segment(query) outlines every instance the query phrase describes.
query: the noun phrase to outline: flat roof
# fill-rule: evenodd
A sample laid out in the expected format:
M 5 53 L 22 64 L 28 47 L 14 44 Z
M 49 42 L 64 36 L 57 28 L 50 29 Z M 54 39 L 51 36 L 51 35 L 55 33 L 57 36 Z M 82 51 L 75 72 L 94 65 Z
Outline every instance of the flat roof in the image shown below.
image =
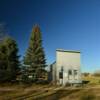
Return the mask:
M 61 52 L 65 52 L 76 53 L 80 53 L 80 51 L 76 50 L 68 50 L 60 49 L 55 50 Z

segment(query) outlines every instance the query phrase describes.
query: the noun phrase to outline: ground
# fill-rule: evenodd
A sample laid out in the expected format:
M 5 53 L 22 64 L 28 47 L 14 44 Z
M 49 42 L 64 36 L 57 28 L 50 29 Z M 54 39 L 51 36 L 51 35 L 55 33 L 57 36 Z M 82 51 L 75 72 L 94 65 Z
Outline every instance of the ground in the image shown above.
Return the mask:
M 18 85 L 14 86 L 16 85 L 4 86 L 0 86 L 0 100 L 100 100 L 100 85 L 92 86 L 92 85 L 80 87 L 63 87 L 48 85 L 38 85 L 34 84 L 36 85 L 33 84 L 32 86 L 28 86 Z

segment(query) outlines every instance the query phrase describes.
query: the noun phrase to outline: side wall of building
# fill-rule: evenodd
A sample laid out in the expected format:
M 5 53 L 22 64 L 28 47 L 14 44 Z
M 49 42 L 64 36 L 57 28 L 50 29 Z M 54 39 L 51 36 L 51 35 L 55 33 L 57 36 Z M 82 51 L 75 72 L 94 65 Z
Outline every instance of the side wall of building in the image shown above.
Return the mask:
M 52 64 L 52 78 L 53 76 L 52 80 L 53 84 L 56 84 L 56 62 Z

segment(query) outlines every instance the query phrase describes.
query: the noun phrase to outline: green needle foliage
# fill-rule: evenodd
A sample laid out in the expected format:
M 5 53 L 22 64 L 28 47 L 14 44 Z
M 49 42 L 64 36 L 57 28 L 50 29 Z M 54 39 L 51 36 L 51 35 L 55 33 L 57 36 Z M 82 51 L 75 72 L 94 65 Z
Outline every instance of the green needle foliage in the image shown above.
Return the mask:
M 29 46 L 27 50 L 26 54 L 24 58 L 24 64 L 29 65 L 30 65 L 29 72 L 30 75 L 32 75 L 33 79 L 40 79 L 38 78 L 42 77 L 42 73 L 46 65 L 45 54 L 44 55 L 44 50 L 42 46 L 42 38 L 40 29 L 38 25 L 35 25 L 32 30 L 32 31 L 30 39 Z
M 0 82 L 10 81 L 15 80 L 19 71 L 19 61 L 18 50 L 17 46 L 16 41 L 9 37 L 7 37 L 1 42 L 0 43 Z

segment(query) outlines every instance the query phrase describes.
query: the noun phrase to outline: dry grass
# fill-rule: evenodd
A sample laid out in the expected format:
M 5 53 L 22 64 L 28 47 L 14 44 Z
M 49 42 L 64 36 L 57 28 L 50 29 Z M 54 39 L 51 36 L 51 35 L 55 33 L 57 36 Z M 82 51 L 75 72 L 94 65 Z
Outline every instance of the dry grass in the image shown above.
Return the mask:
M 89 84 L 92 85 L 100 85 L 100 77 L 92 76 L 86 76 L 88 77 L 84 77 L 83 80 L 85 80 L 89 81 Z
M 17 84 L 14 88 L 14 86 L 0 87 L 0 100 L 100 100 L 100 86 L 96 87 L 96 85 L 94 88 L 90 87 L 86 88 L 88 87 L 78 88 L 70 88 L 66 87 L 66 88 L 61 87 L 57 87 L 48 85 L 33 85 L 29 87 L 25 86 L 27 87 L 23 86 L 17 86 Z

